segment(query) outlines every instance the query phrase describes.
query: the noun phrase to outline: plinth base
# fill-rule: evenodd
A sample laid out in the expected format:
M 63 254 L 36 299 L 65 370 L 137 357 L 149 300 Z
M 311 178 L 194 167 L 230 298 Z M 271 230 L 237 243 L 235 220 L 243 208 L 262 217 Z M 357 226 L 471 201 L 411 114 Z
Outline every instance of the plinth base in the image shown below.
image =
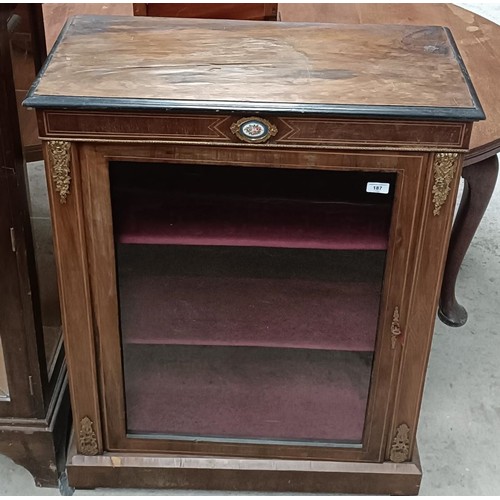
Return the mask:
M 333 493 L 410 495 L 418 495 L 422 474 L 417 450 L 411 462 L 396 464 L 391 462 L 379 463 L 367 463 L 266 459 L 252 459 L 191 456 L 177 456 L 112 453 L 96 456 L 85 456 L 77 454 L 70 449 L 67 466 L 70 487 L 89 489 L 100 487 L 119 488 L 152 488 L 212 490 L 288 492 Z

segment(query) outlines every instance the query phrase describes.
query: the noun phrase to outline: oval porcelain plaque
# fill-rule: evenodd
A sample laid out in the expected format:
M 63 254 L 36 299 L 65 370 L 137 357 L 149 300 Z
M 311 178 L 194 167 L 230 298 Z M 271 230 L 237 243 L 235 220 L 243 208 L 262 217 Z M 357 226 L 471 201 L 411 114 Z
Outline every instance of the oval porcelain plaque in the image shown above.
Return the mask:
M 255 121 L 250 121 L 243 124 L 240 128 L 240 132 L 246 137 L 252 139 L 260 138 L 268 133 L 268 128 L 265 124 Z
M 266 120 L 262 118 L 252 117 L 247 118 L 243 118 L 232 124 L 231 131 L 240 139 L 246 142 L 261 143 L 266 141 L 277 133 L 277 127 Z

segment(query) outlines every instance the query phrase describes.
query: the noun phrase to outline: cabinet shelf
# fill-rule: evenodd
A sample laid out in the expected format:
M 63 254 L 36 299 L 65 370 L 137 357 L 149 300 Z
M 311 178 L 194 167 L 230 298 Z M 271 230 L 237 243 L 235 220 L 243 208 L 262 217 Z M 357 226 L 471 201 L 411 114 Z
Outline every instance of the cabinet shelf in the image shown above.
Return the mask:
M 387 248 L 387 237 L 390 221 L 390 207 L 382 204 L 360 204 L 305 200 L 245 198 L 241 197 L 200 195 L 192 196 L 177 193 L 153 192 L 146 193 L 137 191 L 118 198 L 115 229 L 120 243 L 137 244 L 217 245 L 224 246 L 251 246 L 285 248 L 307 248 L 349 250 L 382 250 Z
M 370 377 L 372 353 L 361 353 L 247 348 L 243 349 L 225 347 L 127 346 L 125 350 L 126 375 L 127 427 L 130 434 L 160 434 L 203 436 L 261 438 L 291 440 L 318 440 L 360 443 L 362 437 Z
M 377 325 L 380 287 L 372 284 L 346 283 L 333 285 L 310 282 L 281 282 L 277 280 L 258 280 L 171 277 L 158 280 L 128 280 L 126 285 L 129 292 L 122 297 L 122 330 L 125 342 L 135 344 L 167 344 L 287 347 L 296 348 L 370 351 L 374 349 Z M 139 313 L 148 309 L 148 315 Z
M 118 254 L 121 271 L 120 281 L 121 326 L 124 342 L 132 344 L 163 344 L 278 347 L 364 351 L 373 351 L 377 329 L 384 257 L 384 252 L 339 252 L 334 259 L 330 251 L 204 247 L 176 247 L 121 245 Z

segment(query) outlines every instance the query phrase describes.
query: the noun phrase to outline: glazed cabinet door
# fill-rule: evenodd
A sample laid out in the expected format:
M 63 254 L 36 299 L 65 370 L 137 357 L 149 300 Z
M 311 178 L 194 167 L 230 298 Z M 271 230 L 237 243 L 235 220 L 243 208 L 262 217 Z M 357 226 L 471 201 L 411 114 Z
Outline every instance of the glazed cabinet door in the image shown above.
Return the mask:
M 72 171 L 77 207 L 86 241 L 89 284 L 88 295 L 93 325 L 95 375 L 94 410 L 80 385 L 76 399 L 85 400 L 86 408 L 79 412 L 79 401 L 74 402 L 81 435 L 94 439 L 90 452 L 113 451 L 167 452 L 264 457 L 383 461 L 404 336 L 405 317 L 415 264 L 415 246 L 419 233 L 428 155 L 417 153 L 371 153 L 198 146 L 79 145 Z M 89 454 L 88 440 L 80 439 L 80 453 Z

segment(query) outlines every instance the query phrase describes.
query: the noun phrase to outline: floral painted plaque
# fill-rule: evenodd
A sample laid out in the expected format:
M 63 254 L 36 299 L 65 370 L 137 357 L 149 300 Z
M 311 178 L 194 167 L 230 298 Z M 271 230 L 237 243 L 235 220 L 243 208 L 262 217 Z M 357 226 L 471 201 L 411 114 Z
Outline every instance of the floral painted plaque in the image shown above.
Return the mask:
M 243 118 L 232 124 L 231 131 L 240 139 L 246 142 L 259 143 L 266 142 L 271 137 L 277 135 L 277 127 L 265 119 L 256 117 L 250 117 L 248 118 Z

